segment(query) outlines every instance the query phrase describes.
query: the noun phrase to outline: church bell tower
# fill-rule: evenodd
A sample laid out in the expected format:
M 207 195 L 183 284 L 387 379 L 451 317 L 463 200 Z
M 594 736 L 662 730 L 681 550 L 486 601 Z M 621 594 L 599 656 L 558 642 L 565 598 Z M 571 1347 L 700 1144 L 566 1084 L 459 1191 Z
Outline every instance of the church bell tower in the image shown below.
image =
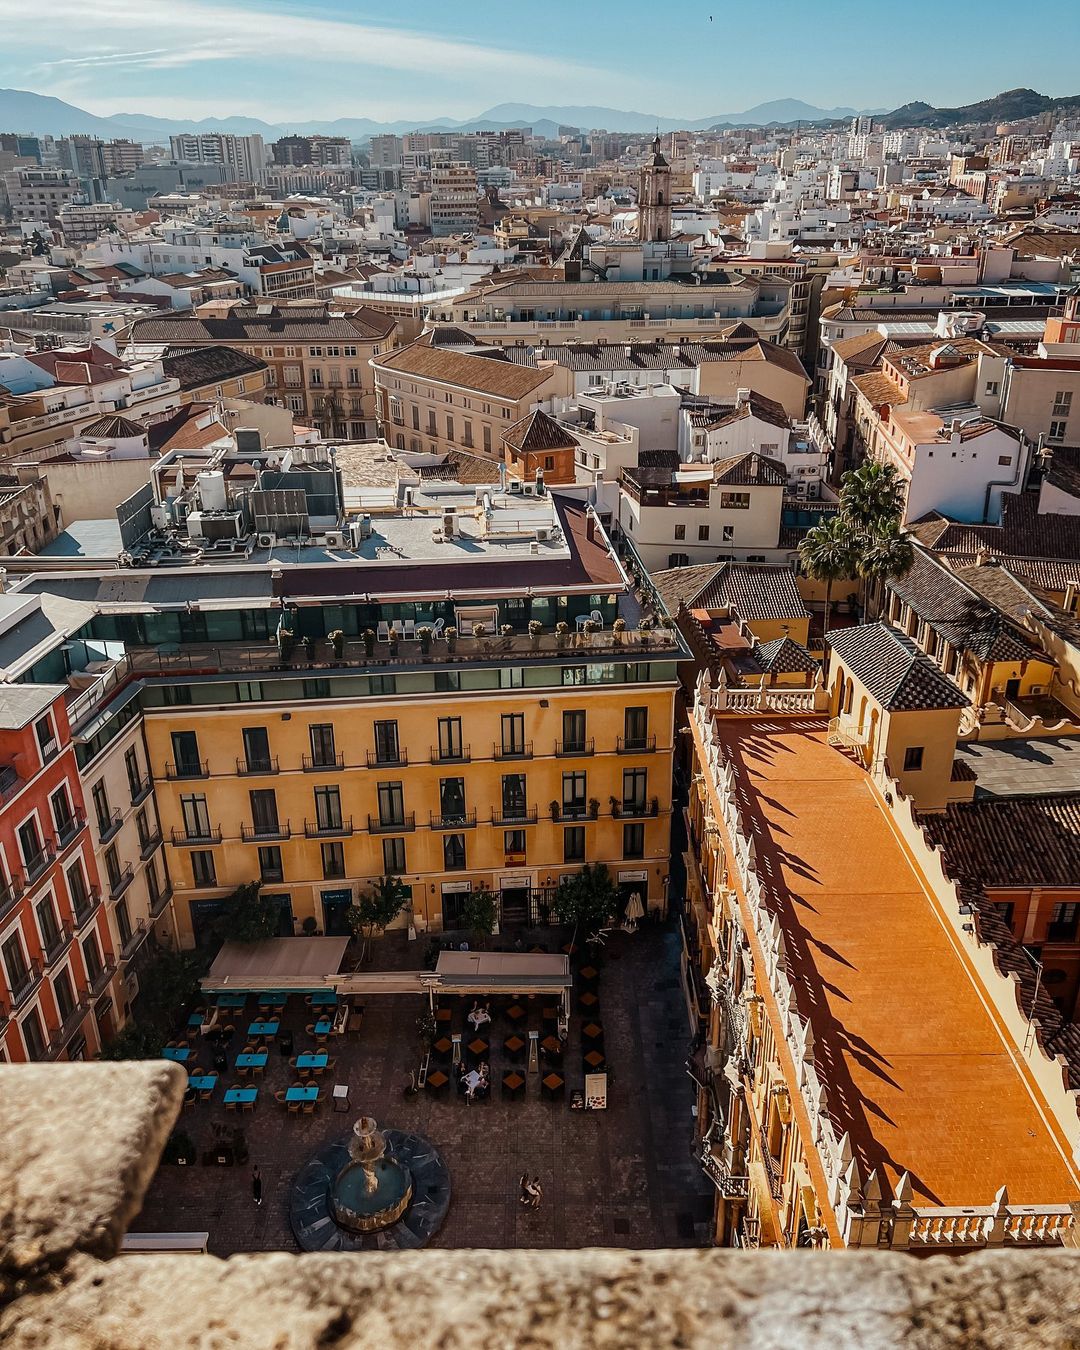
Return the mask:
M 653 143 L 651 158 L 641 167 L 639 175 L 638 210 L 638 236 L 641 241 L 667 241 L 671 235 L 671 168 L 661 151 L 660 137 L 658 133 Z

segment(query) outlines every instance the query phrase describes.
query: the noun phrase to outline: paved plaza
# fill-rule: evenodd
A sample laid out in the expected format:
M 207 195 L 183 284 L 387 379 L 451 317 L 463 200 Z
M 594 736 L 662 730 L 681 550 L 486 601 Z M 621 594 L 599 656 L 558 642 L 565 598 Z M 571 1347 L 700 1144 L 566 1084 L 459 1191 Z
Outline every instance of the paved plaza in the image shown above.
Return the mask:
M 375 1116 L 382 1126 L 421 1133 L 440 1150 L 449 1167 L 453 1195 L 445 1224 L 431 1245 L 451 1247 L 662 1247 L 702 1245 L 708 1242 L 712 1201 L 709 1183 L 692 1156 L 692 1087 L 684 1068 L 689 1042 L 688 1020 L 679 977 L 678 930 L 670 925 L 611 937 L 598 984 L 610 1080 L 607 1112 L 570 1111 L 570 1090 L 583 1086 L 580 1036 L 583 1019 L 575 1004 L 565 1056 L 566 1102 L 541 1101 L 537 1077 L 530 1074 L 525 1101 L 506 1101 L 501 1098 L 502 1039 L 511 1029 L 497 1011 L 491 1038 L 492 1097 L 471 1106 L 455 1094 L 436 1100 L 424 1093 L 409 1099 L 403 1091 L 417 1062 L 416 1021 L 427 1004 L 418 994 L 369 997 L 358 1036 L 333 1038 L 329 1047 L 339 1064 L 326 1081 L 327 1100 L 314 1116 L 289 1116 L 273 1095 L 294 1080 L 287 1060 L 273 1047 L 254 1114 L 234 1114 L 223 1109 L 223 1090 L 236 1076 L 228 1070 L 209 1101 L 185 1109 L 179 1122 L 201 1151 L 211 1144 L 214 1121 L 244 1127 L 251 1158 L 244 1167 L 161 1166 L 132 1231 L 209 1231 L 211 1252 L 222 1255 L 251 1250 L 297 1250 L 288 1221 L 289 1191 L 298 1168 L 320 1147 L 345 1134 L 360 1112 Z M 376 967 L 418 968 L 424 948 L 392 933 L 380 942 Z M 312 1013 L 295 997 L 283 1013 L 282 1027 L 294 1031 L 294 1053 L 310 1048 L 304 1028 Z M 521 1173 L 539 1175 L 545 1196 L 539 1212 L 526 1211 L 517 1200 Z M 350 1084 L 350 1114 L 332 1112 L 328 1094 L 334 1081 Z M 251 1193 L 251 1165 L 261 1168 L 265 1203 L 255 1208 Z M 240 1013 L 229 1053 L 230 1063 L 243 1042 Z M 540 999 L 526 1002 L 531 1026 L 539 1027 Z M 543 937 L 554 949 L 557 935 L 550 929 Z

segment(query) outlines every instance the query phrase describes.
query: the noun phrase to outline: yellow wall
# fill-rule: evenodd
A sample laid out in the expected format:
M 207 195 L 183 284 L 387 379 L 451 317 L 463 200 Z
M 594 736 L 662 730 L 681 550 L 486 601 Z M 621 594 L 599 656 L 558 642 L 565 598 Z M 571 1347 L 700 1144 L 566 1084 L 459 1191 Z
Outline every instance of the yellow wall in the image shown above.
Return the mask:
M 416 830 L 385 832 L 406 839 L 406 881 L 413 885 L 417 917 L 435 928 L 441 925 L 441 882 L 470 879 L 499 889 L 499 875 L 513 871 L 528 875 L 534 887 L 578 869 L 563 863 L 563 823 L 585 824 L 587 861 L 605 861 L 613 872 L 648 869 L 647 895 L 654 907 L 663 903 L 668 856 L 674 687 L 618 685 L 410 699 L 311 702 L 289 709 L 265 701 L 219 708 L 204 706 L 146 710 L 146 736 L 165 838 L 182 829 L 181 795 L 205 794 L 211 824 L 220 827 L 224 842 L 213 846 L 218 887 L 194 891 L 189 850 L 205 845 L 168 845 L 181 941 L 192 941 L 188 899 L 218 897 L 258 875 L 258 842 L 241 842 L 241 825 L 251 824 L 250 789 L 274 788 L 279 822 L 291 823 L 291 838 L 260 841 L 281 847 L 285 882 L 265 884 L 268 891 L 292 894 L 294 916 L 324 921 L 318 894 L 353 883 L 355 892 L 383 871 L 382 834 L 368 832 L 368 815 L 378 819 L 377 783 L 401 781 L 406 815 L 416 813 Z M 314 787 L 338 785 L 343 818 L 352 817 L 355 833 L 343 839 L 347 881 L 322 880 L 320 840 L 304 837 L 304 821 L 315 821 Z M 439 778 L 464 777 L 467 811 L 477 813 L 478 826 L 466 830 L 467 870 L 444 873 L 441 831 L 429 828 L 429 814 L 439 809 Z M 647 768 L 647 798 L 659 798 L 659 815 L 645 819 L 645 860 L 622 860 L 623 820 L 613 818 L 609 797 L 622 798 L 624 768 Z M 489 823 L 501 807 L 502 774 L 525 773 L 527 806 L 537 808 L 538 824 L 524 826 L 528 848 L 524 865 L 506 865 L 503 826 Z M 599 800 L 598 820 L 553 823 L 549 803 L 562 800 L 563 772 L 585 770 L 588 796 Z M 243 757 L 242 727 L 265 726 L 280 773 L 256 777 L 236 775 L 236 760 Z M 173 760 L 172 731 L 196 730 L 209 777 L 166 782 L 166 765 Z M 585 709 L 596 752 L 592 757 L 555 758 L 555 742 L 561 739 L 563 709 Z M 333 723 L 337 753 L 345 755 L 343 771 L 302 772 L 302 757 L 310 752 L 309 725 Z M 656 735 L 656 753 L 614 754 L 627 706 L 647 706 L 649 733 Z M 396 718 L 400 745 L 411 761 L 407 766 L 366 767 L 367 752 L 374 749 L 373 721 Z M 461 716 L 463 744 L 471 750 L 471 763 L 430 763 L 439 716 Z M 494 760 L 494 746 L 501 741 L 501 714 L 521 711 L 535 757 L 525 760 Z

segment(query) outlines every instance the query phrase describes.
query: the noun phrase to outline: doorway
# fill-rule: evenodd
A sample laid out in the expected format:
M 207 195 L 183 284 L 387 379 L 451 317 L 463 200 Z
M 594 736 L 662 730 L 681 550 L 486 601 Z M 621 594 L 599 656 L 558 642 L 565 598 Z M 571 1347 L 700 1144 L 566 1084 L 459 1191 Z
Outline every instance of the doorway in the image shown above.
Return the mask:
M 531 887 L 527 881 L 504 886 L 501 890 L 501 923 L 505 926 L 524 925 L 528 922 Z

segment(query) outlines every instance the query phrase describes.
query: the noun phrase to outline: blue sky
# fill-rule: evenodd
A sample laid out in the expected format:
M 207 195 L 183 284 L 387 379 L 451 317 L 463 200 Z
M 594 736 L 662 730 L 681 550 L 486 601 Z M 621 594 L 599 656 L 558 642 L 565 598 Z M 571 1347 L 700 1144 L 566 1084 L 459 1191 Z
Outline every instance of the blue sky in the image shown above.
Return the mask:
M 323 0 L 318 5 L 290 0 L 49 0 L 43 11 L 23 0 L 0 0 L 0 85 L 51 94 L 100 113 L 134 111 L 163 116 L 251 115 L 277 121 L 356 116 L 390 119 L 471 116 L 502 102 L 603 105 L 689 119 L 739 110 L 776 97 L 796 97 L 820 106 L 890 107 L 917 98 L 941 105 L 959 104 L 1024 84 L 1053 95 L 1080 93 L 1080 5 L 1074 0 L 952 0 L 910 0 L 886 6 L 879 0 L 772 0 L 735 4 L 712 0 L 592 0 L 546 0 L 535 6 L 449 4 L 446 0 L 417 0 L 398 6 Z

